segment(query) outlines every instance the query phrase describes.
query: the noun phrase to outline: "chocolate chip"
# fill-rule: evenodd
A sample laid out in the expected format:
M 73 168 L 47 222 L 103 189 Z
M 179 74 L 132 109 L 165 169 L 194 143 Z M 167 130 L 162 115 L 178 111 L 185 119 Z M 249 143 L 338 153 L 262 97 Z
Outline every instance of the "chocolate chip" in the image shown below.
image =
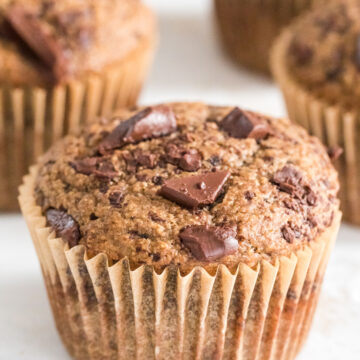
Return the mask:
M 283 168 L 275 173 L 271 181 L 276 184 L 281 190 L 291 195 L 300 199 L 302 198 L 304 192 L 301 185 L 302 179 L 302 174 L 292 166 L 288 165 Z
M 301 209 L 300 206 L 299 202 L 292 199 L 285 199 L 283 202 L 286 208 L 287 208 L 296 212 L 300 212 Z
M 211 165 L 216 166 L 220 165 L 221 161 L 220 157 L 217 155 L 213 155 L 209 158 L 208 162 L 209 161 Z
M 294 243 L 295 239 L 300 237 L 300 232 L 295 229 L 295 231 L 288 223 L 281 228 L 281 232 L 284 239 L 289 243 Z
M 24 42 L 45 65 L 51 70 L 56 81 L 61 81 L 68 72 L 68 64 L 64 54 L 65 54 L 58 41 L 55 40 L 49 33 L 34 13 L 30 12 L 20 5 L 14 5 L 9 7 L 5 14 L 6 19 L 13 29 Z
M 201 156 L 197 150 L 192 149 L 187 152 L 180 158 L 179 165 L 180 168 L 185 171 L 192 172 L 197 171 L 201 166 Z
M 91 213 L 90 216 L 90 220 L 93 221 L 98 219 L 98 217 L 93 213 Z
M 148 214 L 149 217 L 152 221 L 157 222 L 165 222 L 165 220 L 163 219 L 155 213 L 151 211 Z
M 213 261 L 227 255 L 235 253 L 238 248 L 238 242 L 236 238 L 237 232 L 237 225 L 227 224 L 220 226 L 196 225 L 190 226 L 182 230 L 179 235 L 182 242 L 190 251 L 195 258 L 201 261 Z
M 162 185 L 164 181 L 163 177 L 161 176 L 155 176 L 152 178 L 152 182 L 156 185 Z
M 113 207 L 117 208 L 121 208 L 124 198 L 125 197 L 123 192 L 120 190 L 112 190 L 109 195 L 109 202 Z
M 163 157 L 164 160 L 169 163 L 177 166 L 181 169 L 185 171 L 193 172 L 198 170 L 201 166 L 201 162 L 202 158 L 200 153 L 195 149 L 187 149 L 183 147 L 177 145 L 172 143 L 166 145 L 165 149 L 165 153 Z
M 255 193 L 254 193 L 250 191 L 246 191 L 244 194 L 245 199 L 249 201 L 250 201 L 255 197 Z
M 176 130 L 176 120 L 173 111 L 168 107 L 164 105 L 158 105 L 160 106 L 149 107 L 141 111 L 126 121 L 121 122 L 99 145 L 99 152 L 105 154 L 109 151 L 123 146 L 127 144 L 136 143 L 148 139 L 167 135 Z
M 293 38 L 293 39 L 290 45 L 289 50 L 290 54 L 294 56 L 297 65 L 303 66 L 311 62 L 314 53 L 313 48 L 296 38 Z
M 330 158 L 332 161 L 336 161 L 342 154 L 343 153 L 343 149 L 340 147 L 336 145 L 328 148 L 328 154 Z
M 233 137 L 242 139 L 247 138 L 252 138 L 258 140 L 265 138 L 266 136 L 270 134 L 270 130 L 268 124 L 256 114 L 246 111 L 244 111 L 236 107 L 227 115 L 222 119 L 219 125 L 225 131 L 231 136 Z
M 57 237 L 60 237 L 72 247 L 78 245 L 81 236 L 80 235 L 79 225 L 73 217 L 62 210 L 58 210 L 53 208 L 49 208 L 46 212 L 47 225 L 51 227 L 55 232 Z
M 156 161 L 157 157 L 156 155 L 151 153 L 148 151 L 143 151 L 139 149 L 136 149 L 133 154 L 134 158 L 138 164 L 146 168 L 153 169 L 156 165 Z
M 152 257 L 153 261 L 158 262 L 161 258 L 161 257 L 159 253 L 156 253 L 152 254 Z
M 196 208 L 203 205 L 209 205 L 214 203 L 219 194 L 230 175 L 229 171 L 218 171 L 216 172 L 210 172 L 198 175 L 190 176 L 186 177 L 174 178 L 167 180 L 161 188 L 159 192 L 160 195 L 183 206 L 190 208 Z M 198 186 L 202 183 L 206 184 L 203 190 L 204 185 Z
M 75 169 L 76 172 L 87 175 L 94 175 L 97 177 L 102 178 L 111 179 L 119 175 L 115 170 L 113 165 L 111 159 L 102 157 L 86 157 L 86 158 L 75 160 L 69 164 Z

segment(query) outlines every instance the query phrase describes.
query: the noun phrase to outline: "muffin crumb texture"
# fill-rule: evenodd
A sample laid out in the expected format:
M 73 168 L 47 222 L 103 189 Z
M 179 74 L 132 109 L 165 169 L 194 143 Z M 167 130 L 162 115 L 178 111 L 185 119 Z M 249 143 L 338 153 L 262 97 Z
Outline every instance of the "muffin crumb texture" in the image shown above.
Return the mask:
M 101 252 L 106 253 L 111 264 L 127 256 L 133 266 L 151 263 L 158 271 L 171 264 L 179 265 L 183 271 L 187 271 L 199 264 L 210 270 L 223 263 L 233 270 L 240 261 L 254 267 L 261 259 L 273 262 L 281 255 L 287 256 L 317 239 L 318 235 L 331 225 L 339 206 L 337 176 L 326 150 L 319 141 L 285 119 L 275 119 L 237 108 L 209 106 L 201 103 L 173 103 L 143 108 L 119 111 L 113 119 L 103 119 L 87 128 L 78 136 L 68 136 L 54 146 L 40 161 L 35 189 L 36 200 L 56 234 L 71 246 L 83 244 L 90 258 Z

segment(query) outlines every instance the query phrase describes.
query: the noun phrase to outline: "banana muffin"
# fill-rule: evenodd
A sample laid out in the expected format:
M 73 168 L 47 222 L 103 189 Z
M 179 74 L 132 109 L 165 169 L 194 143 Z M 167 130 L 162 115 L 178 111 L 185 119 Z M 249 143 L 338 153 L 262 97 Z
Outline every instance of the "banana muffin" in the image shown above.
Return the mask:
M 0 180 L 0 190 L 5 194 L 0 201 L 0 210 L 16 209 L 16 190 L 28 166 L 55 140 L 67 133 L 76 133 L 81 123 L 89 122 L 97 116 L 103 114 L 108 114 L 117 106 L 127 106 L 135 103 L 154 51 L 156 40 L 155 22 L 153 13 L 139 1 L 131 0 L 98 1 L 92 0 L 67 0 L 63 1 L 45 0 L 14 0 L 0 2 L 0 50 L 1 56 L 0 69 L 1 105 L 0 145 L 6 150 L 6 156 L 0 157 L 0 172 L 7 175 Z
M 340 196 L 345 219 L 356 224 L 360 224 L 360 182 L 357 180 L 360 174 L 359 121 L 358 117 L 360 93 L 358 82 L 360 78 L 360 0 L 347 0 L 323 7 L 304 16 L 288 28 L 278 40 L 274 48 L 272 64 L 274 75 L 283 90 L 289 112 L 290 118 L 307 128 L 311 134 L 318 136 L 330 149 L 330 153 L 337 158 L 341 154 L 339 147 L 343 148 L 344 154 L 336 163 L 340 176 L 341 187 Z
M 185 353 L 192 357 L 220 354 L 219 358 L 233 358 L 246 351 L 253 360 L 260 354 L 267 360 L 274 353 L 293 358 L 301 345 L 309 326 L 330 250 L 336 235 L 340 219 L 337 175 L 325 149 L 316 138 L 310 137 L 304 130 L 284 119 L 275 119 L 236 107 L 219 107 L 196 103 L 173 103 L 120 111 L 111 120 L 103 119 L 87 128 L 78 136 L 68 136 L 51 148 L 32 171 L 21 190 L 20 203 L 32 233 L 37 248 L 47 247 L 52 251 L 38 251 L 42 264 L 54 262 L 59 279 L 76 283 L 81 309 L 83 297 L 89 298 L 89 289 L 80 292 L 88 271 L 99 303 L 103 303 L 104 289 L 98 290 L 110 278 L 106 296 L 112 295 L 109 307 L 120 301 L 119 310 L 133 301 L 133 320 L 144 338 L 134 345 L 133 351 L 166 359 L 172 349 L 173 354 Z M 123 286 L 131 288 L 131 300 L 117 297 Z M 130 275 L 131 281 L 113 276 L 114 268 Z M 41 218 L 42 232 L 30 217 L 35 214 Z M 72 322 L 54 309 L 55 316 L 62 323 Z M 128 333 L 123 341 L 131 348 L 134 338 Z M 57 281 L 46 280 L 49 288 L 59 287 Z M 92 315 L 105 316 L 100 307 Z M 105 253 L 106 262 L 102 265 L 97 264 Z M 60 325 L 60 333 L 66 338 L 64 327 Z M 250 300 L 246 306 L 238 297 Z M 239 325 L 247 329 L 241 336 Z M 117 329 L 115 317 L 110 325 Z M 245 344 L 239 345 L 239 336 Z M 244 325 L 238 322 L 243 316 Z M 129 314 L 128 325 L 132 324 Z

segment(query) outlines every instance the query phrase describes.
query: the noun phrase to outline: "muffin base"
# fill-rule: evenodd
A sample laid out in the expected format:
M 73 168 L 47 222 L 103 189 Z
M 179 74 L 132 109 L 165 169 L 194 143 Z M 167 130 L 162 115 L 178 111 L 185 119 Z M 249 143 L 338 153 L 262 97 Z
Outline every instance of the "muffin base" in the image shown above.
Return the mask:
M 30 87 L 23 88 L 6 86 L 0 87 L 0 174 L 3 174 L 0 178 L 0 211 L 11 211 L 18 210 L 17 190 L 28 167 L 34 163 L 39 155 L 58 139 L 69 133 L 76 133 L 82 125 L 94 121 L 96 117 L 110 115 L 114 109 L 135 104 L 152 60 L 156 42 L 155 34 L 146 39 L 133 51 L 121 61 L 109 67 L 101 73 L 89 73 L 81 79 L 72 81 L 49 89 Z
M 322 0 L 269 0 L 265 1 L 253 0 L 215 0 L 215 11 L 219 29 L 225 51 L 238 63 L 252 70 L 268 75 L 270 75 L 270 70 L 268 62 L 270 49 L 274 39 L 278 36 L 282 28 L 303 11 L 310 8 L 313 2 L 319 3 Z
M 343 216 L 344 220 L 360 226 L 360 115 L 357 110 L 352 111 L 346 110 L 339 106 L 327 103 L 325 100 L 312 95 L 310 90 L 307 89 L 294 78 L 288 69 L 287 62 L 287 51 L 291 37 L 291 31 L 286 29 L 276 42 L 272 51 L 271 60 L 272 71 L 275 80 L 279 85 L 283 94 L 290 119 L 295 122 L 306 128 L 309 133 L 318 137 L 325 145 L 330 146 L 339 145 L 344 149 L 344 153 L 334 164 L 338 171 L 341 186 L 340 189 L 340 197 Z
M 289 257 L 281 257 L 273 264 L 263 261 L 253 268 L 241 263 L 233 273 L 221 264 L 212 275 L 200 266 L 185 274 L 181 274 L 176 266 L 168 266 L 160 275 L 149 265 L 131 269 L 126 258 L 109 267 L 105 253 L 88 259 L 84 246 L 79 245 L 69 249 L 62 239 L 56 238 L 51 229 L 46 227 L 46 220 L 34 199 L 34 182 L 37 168 L 33 168 L 21 187 L 19 201 L 38 255 L 56 325 L 64 344 L 71 355 L 76 359 L 233 359 L 266 359 L 290 360 L 295 357 L 307 337 L 319 294 L 326 266 L 338 232 L 341 214 L 337 213 L 331 226 L 314 241 Z

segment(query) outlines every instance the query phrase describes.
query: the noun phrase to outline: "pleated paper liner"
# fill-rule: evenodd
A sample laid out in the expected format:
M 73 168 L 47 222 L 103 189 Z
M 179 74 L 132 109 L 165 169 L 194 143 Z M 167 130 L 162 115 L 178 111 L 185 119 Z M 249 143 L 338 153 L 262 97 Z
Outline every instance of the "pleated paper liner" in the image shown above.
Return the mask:
M 346 111 L 339 106 L 327 104 L 325 100 L 320 99 L 312 95 L 310 91 L 303 87 L 289 72 L 287 66 L 287 51 L 291 35 L 290 30 L 286 30 L 277 40 L 272 51 L 271 61 L 273 74 L 276 81 L 279 85 L 283 94 L 290 119 L 307 129 L 309 133 L 318 137 L 325 145 L 329 146 L 340 145 L 344 150 L 344 154 L 334 163 L 338 171 L 341 185 L 340 192 L 341 203 L 344 220 L 354 224 L 360 225 L 360 114 L 356 111 Z
M 269 61 L 269 54 L 271 46 L 274 40 L 279 34 L 282 29 L 294 18 L 304 11 L 311 8 L 313 6 L 328 2 L 330 0 L 232 0 L 214 0 L 216 16 L 223 44 L 226 51 L 235 61 L 248 68 L 265 74 L 270 76 Z
M 341 216 L 340 212 L 336 214 L 332 226 L 308 246 L 289 257 L 281 257 L 273 264 L 263 261 L 253 268 L 241 263 L 232 274 L 223 264 L 212 274 L 197 266 L 189 274 L 181 274 L 176 266 L 169 266 L 160 275 L 150 266 L 143 266 L 132 270 L 126 258 L 109 267 L 106 255 L 100 254 L 90 259 L 87 258 L 84 246 L 79 245 L 69 249 L 46 225 L 46 221 L 35 201 L 33 194 L 36 169 L 32 168 L 30 175 L 26 176 L 20 190 L 19 201 L 38 255 L 56 325 L 64 344 L 71 355 L 76 359 L 201 359 L 292 360 L 299 351 L 309 331 L 328 259 L 336 238 Z
M 28 167 L 34 163 L 39 155 L 55 141 L 68 133 L 76 133 L 83 124 L 88 123 L 97 117 L 110 115 L 115 108 L 134 105 L 136 101 L 152 60 L 156 41 L 154 36 L 145 40 L 132 52 L 120 62 L 112 66 L 101 74 L 91 74 L 81 81 L 72 81 L 66 84 L 49 89 L 41 88 L 22 88 L 0 87 L 0 194 L 0 211 L 13 210 L 18 209 L 17 196 L 17 190 Z

